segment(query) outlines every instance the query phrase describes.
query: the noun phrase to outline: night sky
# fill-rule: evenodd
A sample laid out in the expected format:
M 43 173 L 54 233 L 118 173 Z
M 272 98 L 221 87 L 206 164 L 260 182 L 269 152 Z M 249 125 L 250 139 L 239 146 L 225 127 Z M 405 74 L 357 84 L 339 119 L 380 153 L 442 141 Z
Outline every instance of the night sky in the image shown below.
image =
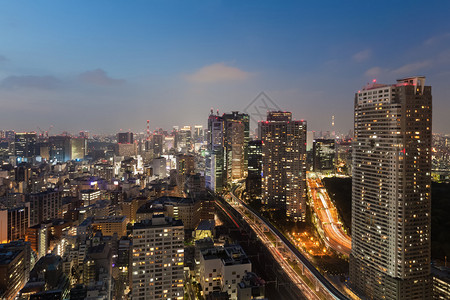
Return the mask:
M 174 125 L 205 125 L 211 107 L 222 112 L 245 109 L 260 92 L 264 91 L 280 109 L 293 112 L 294 118 L 308 120 L 308 130 L 331 130 L 331 116 L 335 115 L 336 131 L 347 132 L 352 129 L 354 93 L 374 79 L 381 83 L 394 83 L 397 78 L 416 75 L 425 75 L 433 93 L 433 132 L 450 133 L 450 1 L 196 1 L 7 1 L 0 0 L 0 129 L 33 130 L 54 125 L 54 132 L 88 130 L 97 133 L 114 133 L 121 130 L 145 131 L 147 118 L 153 130 L 158 127 L 169 129 Z

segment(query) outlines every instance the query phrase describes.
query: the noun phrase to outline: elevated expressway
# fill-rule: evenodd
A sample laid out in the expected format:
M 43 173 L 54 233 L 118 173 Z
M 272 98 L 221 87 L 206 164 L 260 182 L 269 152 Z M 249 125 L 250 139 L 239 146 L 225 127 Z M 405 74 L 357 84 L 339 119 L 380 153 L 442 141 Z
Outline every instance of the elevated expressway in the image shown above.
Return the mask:
M 231 198 L 229 202 L 221 198 L 217 199 L 216 203 L 218 207 L 225 211 L 230 217 L 234 216 L 236 220 L 232 221 L 243 224 L 251 229 L 263 242 L 267 237 L 265 233 L 270 232 L 275 239 L 274 242 L 276 246 L 274 250 L 279 258 L 284 262 L 285 266 L 279 261 L 285 271 L 290 275 L 292 279 L 309 299 L 320 299 L 319 295 L 325 295 L 326 299 L 350 299 L 340 291 L 324 277 L 302 253 L 276 228 L 256 211 L 245 203 L 235 195 L 236 186 L 230 192 Z M 292 268 L 285 260 L 287 258 L 298 261 L 302 274 L 306 277 L 313 283 L 315 290 L 310 288 Z

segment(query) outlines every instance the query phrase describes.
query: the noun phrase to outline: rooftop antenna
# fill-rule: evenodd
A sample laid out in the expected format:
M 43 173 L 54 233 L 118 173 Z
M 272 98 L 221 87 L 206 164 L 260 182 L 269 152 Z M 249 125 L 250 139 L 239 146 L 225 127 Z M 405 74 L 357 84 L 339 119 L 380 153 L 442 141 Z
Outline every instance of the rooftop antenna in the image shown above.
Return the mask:
M 149 120 L 147 120 L 147 140 L 150 140 L 150 131 L 149 124 Z

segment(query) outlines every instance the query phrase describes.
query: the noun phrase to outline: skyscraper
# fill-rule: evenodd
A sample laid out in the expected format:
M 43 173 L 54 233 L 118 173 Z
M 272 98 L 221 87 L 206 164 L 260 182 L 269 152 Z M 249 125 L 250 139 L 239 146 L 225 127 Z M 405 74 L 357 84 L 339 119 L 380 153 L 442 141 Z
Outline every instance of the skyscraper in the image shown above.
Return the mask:
M 248 153 L 249 131 L 249 116 L 246 114 L 242 114 L 235 111 L 221 116 L 214 114 L 212 110 L 208 120 L 207 145 L 208 152 L 206 159 L 206 187 L 216 192 L 220 192 L 229 183 L 234 180 L 246 179 L 248 171 Z
M 356 290 L 371 299 L 431 299 L 430 270 L 430 260 L 431 156 L 431 108 L 432 104 L 431 87 L 425 85 L 425 77 L 412 77 L 398 80 L 396 84 L 388 85 L 373 83 L 368 85 L 355 95 L 355 104 L 353 153 L 352 216 L 352 252 L 350 258 L 350 282 Z
M 211 190 L 215 192 L 221 192 L 224 186 L 224 122 L 222 117 L 214 114 L 211 109 L 211 113 L 208 118 L 207 147 L 207 154 L 205 159 L 206 171 L 205 177 L 206 187 Z
M 286 215 L 297 221 L 305 220 L 306 190 L 306 121 L 296 121 L 292 120 L 292 112 L 273 111 L 268 113 L 267 120 L 259 123 L 259 134 L 262 140 L 262 153 L 263 157 L 262 162 L 263 166 L 262 195 L 263 202 L 267 205 L 286 211 Z
M 224 153 L 226 177 L 227 182 L 229 183 L 234 180 L 246 179 L 248 172 L 248 153 L 249 131 L 249 118 L 248 114 L 240 113 L 236 111 L 231 112 L 223 115 L 224 125 Z
M 248 175 L 246 181 L 246 188 L 247 192 L 252 199 L 261 199 L 261 194 L 262 176 L 261 178 L 262 170 L 262 140 L 251 140 L 248 145 Z

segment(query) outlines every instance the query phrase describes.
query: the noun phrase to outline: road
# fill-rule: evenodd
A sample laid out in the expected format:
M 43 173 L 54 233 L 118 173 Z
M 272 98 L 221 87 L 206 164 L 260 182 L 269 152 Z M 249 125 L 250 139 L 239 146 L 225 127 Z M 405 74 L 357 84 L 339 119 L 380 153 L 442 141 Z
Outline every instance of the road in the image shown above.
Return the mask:
M 343 294 L 326 279 L 306 258 L 284 235 L 269 222 L 256 211 L 245 203 L 234 194 L 236 188 L 231 190 L 231 194 L 234 204 L 233 209 L 246 221 L 247 221 L 245 212 L 249 213 L 256 219 L 272 232 L 277 238 L 304 267 L 306 273 L 308 271 L 327 292 L 331 298 L 336 299 L 348 299 L 348 297 Z M 311 292 L 315 295 L 314 291 Z M 229 205 L 231 203 L 226 203 Z M 260 233 L 257 235 L 261 235 Z
M 286 257 L 283 256 L 274 245 L 272 241 L 268 237 L 254 221 L 245 214 L 242 214 L 243 218 L 256 234 L 260 240 L 261 240 L 271 253 L 274 258 L 277 262 L 288 275 L 296 286 L 300 289 L 307 299 L 321 299 L 315 293 L 315 291 L 310 288 L 302 278 L 292 267 L 286 260 Z M 235 209 L 239 208 L 235 206 Z
M 307 181 L 311 197 L 311 201 L 313 209 L 320 221 L 318 224 L 322 229 L 325 236 L 325 243 L 332 248 L 342 254 L 349 256 L 351 251 L 351 239 L 345 232 L 340 221 L 339 220 L 336 208 L 323 185 L 321 179 L 317 176 L 309 174 Z

